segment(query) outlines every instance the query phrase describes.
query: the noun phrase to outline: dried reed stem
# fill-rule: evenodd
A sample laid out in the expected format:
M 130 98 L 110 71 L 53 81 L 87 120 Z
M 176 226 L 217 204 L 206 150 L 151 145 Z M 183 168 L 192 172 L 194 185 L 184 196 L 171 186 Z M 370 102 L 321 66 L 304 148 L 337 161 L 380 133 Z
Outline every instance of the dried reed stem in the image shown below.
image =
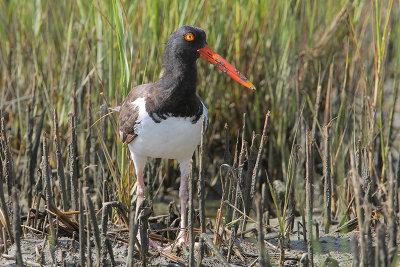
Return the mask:
M 207 122 L 205 118 L 203 118 L 202 125 L 202 129 L 200 145 L 199 150 L 199 167 L 198 190 L 199 212 L 200 221 L 201 233 L 206 233 L 205 209 L 205 168 L 204 164 L 205 156 L 205 133 L 207 125 Z M 204 243 L 200 242 L 199 252 L 198 257 L 198 261 L 197 265 L 199 266 L 201 264 L 204 254 Z M 228 150 L 229 153 L 229 147 Z
M 307 240 L 308 256 L 309 262 L 311 267 L 313 266 L 313 248 L 312 244 L 313 240 L 312 228 L 313 224 L 312 218 L 313 200 L 313 192 L 312 188 L 313 180 L 313 145 L 308 131 L 306 131 L 306 209 L 307 231 Z
M 329 125 L 328 125 L 323 128 L 324 130 L 324 142 L 323 163 L 324 189 L 324 226 L 325 234 L 328 234 L 331 223 L 331 197 L 332 193 L 331 186 L 331 180 L 330 157 L 330 136 Z
M 1 232 L 1 237 L 3 240 L 4 249 L 3 247 L 3 253 L 7 254 L 8 252 L 7 238 L 6 231 L 5 227 L 2 227 Z
M 389 177 L 387 193 L 388 191 L 387 212 L 386 210 L 387 219 L 387 227 L 389 235 L 388 248 L 388 258 L 386 262 L 392 263 L 396 253 L 397 249 L 397 235 L 398 219 L 398 215 L 396 211 L 396 207 L 397 193 L 396 195 L 397 189 L 396 180 L 393 173 L 392 164 L 392 156 L 390 152 L 388 155 L 388 175 Z M 382 240 L 385 240 L 384 235 Z M 400 157 L 399 160 L 400 162 Z M 383 266 L 385 265 L 380 265 Z
M 193 163 L 191 160 L 190 167 L 188 183 L 189 194 L 188 205 L 188 217 L 189 239 L 189 265 L 190 267 L 194 267 L 195 266 L 194 253 L 194 245 L 195 241 L 194 230 L 194 213 L 195 213 L 193 200 L 194 202 L 194 186 Z
M 363 206 L 363 195 L 360 181 L 362 180 L 357 171 L 354 156 L 354 152 L 351 148 L 350 155 L 350 160 L 352 171 L 351 179 L 354 191 L 355 200 L 356 206 L 356 210 L 358 221 L 358 226 L 360 234 L 360 241 L 361 259 L 360 266 L 363 266 L 368 263 L 367 249 L 364 224 L 365 218 L 363 209 L 362 204 Z
M 88 188 L 84 188 L 84 193 L 83 191 L 86 200 L 85 205 L 86 203 L 86 209 L 90 218 L 90 224 L 92 227 L 94 233 L 93 233 L 95 244 L 96 250 L 97 266 L 100 266 L 101 245 L 100 238 L 100 233 L 98 225 L 94 208 L 93 203 L 88 193 Z
M 375 265 L 373 266 L 389 266 L 388 263 L 388 251 L 386 246 L 385 233 L 384 225 L 380 223 L 379 223 L 376 228 L 376 239 L 375 258 Z
M 154 189 L 155 181 L 157 177 L 157 175 L 162 173 L 161 170 L 161 160 L 160 158 L 156 158 L 151 161 L 148 162 L 147 167 L 147 177 L 148 181 L 147 186 L 148 195 L 147 199 L 148 199 L 150 205 L 152 205 L 154 200 Z
M 14 164 L 13 161 L 9 144 L 9 140 L 6 133 L 4 116 L 1 119 L 1 148 L 2 152 L 1 154 L 3 158 L 2 159 L 3 173 L 4 177 L 3 178 L 6 182 L 8 194 L 8 196 L 11 196 L 12 192 L 12 188 L 15 182 Z
M 21 244 L 21 237 L 22 233 L 21 224 L 20 212 L 19 197 L 20 199 L 19 193 L 16 187 L 13 187 L 12 191 L 13 207 L 13 231 L 16 249 L 15 259 L 16 261 L 16 265 L 20 267 L 24 266 L 22 257 Z
M 399 196 L 400 182 L 400 151 L 397 158 L 398 158 L 397 172 L 396 175 L 394 182 L 394 195 L 395 193 L 394 202 L 394 211 L 397 215 L 398 214 L 400 210 L 399 206 L 400 202 Z
M 355 162 L 358 175 L 361 177 L 362 175 L 362 168 L 363 164 L 362 157 L 362 151 L 361 140 L 357 140 L 356 151 L 356 155 L 355 153 L 356 158 L 356 162 Z
M 334 62 L 333 62 L 330 64 L 328 81 L 327 85 L 325 102 L 324 117 L 324 122 L 323 120 L 324 125 L 327 125 L 331 117 L 330 112 L 331 100 L 330 102 L 331 97 L 330 95 L 332 88 L 333 72 Z
M 268 197 L 268 190 L 269 190 L 266 183 L 262 183 L 262 184 L 258 186 L 261 187 L 261 194 L 262 206 L 264 210 L 265 208 L 266 206 L 267 208 L 267 204 L 269 200 Z M 269 221 L 266 222 L 269 223 Z
M 109 202 L 103 203 L 102 216 L 102 222 L 101 245 L 102 249 L 101 258 L 100 262 L 101 262 L 103 266 L 108 265 L 110 264 L 107 261 L 107 253 L 108 253 L 112 262 L 112 265 L 115 265 L 113 252 L 112 249 L 110 251 L 110 241 L 107 236 L 108 218 L 112 207 L 116 207 L 124 210 L 125 211 L 119 213 L 123 215 L 124 222 L 128 222 L 127 216 L 123 213 L 126 212 L 126 208 L 120 202 L 116 201 L 112 202 Z M 124 208 L 120 207 L 123 206 Z
M 364 203 L 370 203 L 372 199 L 372 183 L 370 171 L 368 164 L 369 160 L 370 160 L 369 155 L 366 148 L 364 150 L 363 148 L 362 163 L 362 177 L 361 175 L 363 182 L 362 189 L 362 194 L 360 195 L 363 199 L 365 194 L 366 196 L 366 202 Z
M 31 185 L 33 189 L 33 184 L 35 184 L 35 174 L 37 162 L 37 156 L 40 143 L 40 138 L 43 126 L 46 109 L 45 107 L 42 112 L 41 117 L 39 123 L 36 128 L 35 137 L 33 144 L 33 146 L 30 157 L 28 160 L 29 170 L 29 188 Z M 27 193 L 31 195 L 30 188 Z
M 225 180 L 225 196 L 224 198 L 232 202 L 235 200 L 236 192 L 236 186 L 234 186 L 237 182 L 237 172 L 235 171 L 237 167 L 238 163 L 237 161 L 239 152 L 238 149 L 239 149 L 239 145 L 240 135 L 238 130 L 235 146 L 234 156 L 232 165 L 228 165 L 230 170 L 231 171 L 225 173 L 227 174 L 222 177 L 226 178 Z M 233 209 L 227 205 L 226 222 L 230 222 L 232 221 Z
M 263 206 L 261 197 L 258 195 L 255 200 L 257 216 L 257 227 L 258 247 L 260 252 L 259 261 L 260 266 L 271 266 L 269 258 L 269 255 L 266 249 L 264 241 L 263 220 Z
M 253 190 L 252 185 L 252 174 L 254 171 L 255 163 L 257 154 L 256 143 L 255 145 L 256 139 L 256 135 L 253 131 L 252 140 L 252 142 L 249 151 L 248 159 L 247 161 L 248 163 L 247 170 L 244 176 L 244 189 L 243 191 L 244 211 L 247 216 L 251 213 L 250 212 L 251 206 L 253 199 L 251 195 L 251 191 Z M 243 231 L 246 229 L 247 221 L 247 217 L 244 217 L 241 230 Z
M 78 210 L 79 208 L 78 195 L 78 154 L 77 147 L 76 124 L 76 118 L 74 113 L 70 117 L 70 132 L 69 155 L 70 171 L 71 187 L 71 191 L 72 209 L 74 210 Z
M 57 175 L 59 180 L 61 192 L 62 206 L 64 210 L 67 210 L 69 205 L 68 204 L 67 190 L 66 185 L 63 160 L 61 152 L 60 137 L 58 126 L 58 117 L 57 112 L 54 108 L 53 130 L 55 147 L 55 151 L 57 160 Z
M 101 137 L 104 141 L 105 146 L 107 146 L 108 142 L 108 137 L 107 133 L 108 125 L 108 120 L 104 118 L 101 122 Z M 104 151 L 100 150 L 99 152 L 98 150 L 98 155 L 100 162 L 102 165 L 106 165 L 107 163 L 106 157 Z M 105 179 L 106 179 L 106 175 L 103 171 L 101 175 L 96 175 L 99 177 L 94 181 L 96 185 L 100 186 Z M 101 117 L 105 116 L 108 113 L 108 109 L 107 104 L 104 104 L 100 106 L 100 115 Z
M 6 136 L 4 119 L 5 118 L 1 117 L 1 125 L 0 129 L 1 133 L 0 138 L 0 153 L 1 165 L 2 169 L 0 169 L 0 173 L 2 176 L 0 187 L 0 204 L 1 210 L 4 216 L 7 232 L 10 239 L 11 243 L 14 243 L 14 240 L 11 228 L 8 206 L 7 205 L 4 194 L 3 185 L 4 179 L 7 180 L 6 175 L 10 175 L 10 171 L 12 176 L 12 164 L 12 160 L 11 155 L 9 152 L 10 150 L 8 140 Z M 4 243 L 7 241 L 4 239 Z
M 32 190 L 34 187 L 34 180 L 32 175 L 30 171 L 32 163 L 32 158 L 33 142 L 32 142 L 34 122 L 33 110 L 35 105 L 35 96 L 37 87 L 35 83 L 36 79 L 32 79 L 34 80 L 32 88 L 32 96 L 31 100 L 28 105 L 27 112 L 27 132 L 26 139 L 27 137 L 26 146 L 26 151 L 25 153 L 26 157 L 25 180 L 25 184 L 24 189 L 27 195 L 28 205 L 30 208 L 32 204 Z
M 84 227 L 85 225 L 84 206 L 83 190 L 82 186 L 82 182 L 80 182 L 79 185 L 79 235 L 80 255 L 80 262 L 81 266 L 85 266 L 86 259 L 85 256 L 85 252 L 86 248 L 85 239 L 86 235 Z M 90 247 L 90 243 L 88 243 L 88 247 Z
M 268 123 L 270 115 L 270 111 L 269 110 L 266 114 L 265 119 L 264 126 L 261 138 L 256 160 L 253 171 L 251 181 L 251 189 L 250 194 L 251 198 L 254 198 L 256 184 L 257 184 L 257 177 L 260 164 L 264 146 L 265 146 L 267 135 Z M 259 182 L 258 184 L 261 185 Z
M 288 248 L 290 248 L 291 239 L 290 236 L 293 231 L 294 227 L 296 206 L 295 195 L 295 175 L 290 175 L 286 181 L 286 190 L 288 191 L 287 196 L 287 205 L 285 223 L 285 232 L 284 236 L 286 239 L 286 243 Z M 296 162 L 295 157 L 291 157 L 291 160 L 293 164 L 292 166 L 295 166 Z M 283 247 L 283 242 L 281 242 Z
M 134 265 L 134 260 L 133 256 L 134 256 L 135 245 L 137 241 L 136 235 L 137 233 L 138 232 L 133 230 L 136 229 L 137 229 L 136 222 L 135 217 L 136 219 L 135 209 L 133 205 L 130 210 L 129 218 L 129 230 L 130 228 L 129 235 L 129 239 L 128 256 L 126 264 L 126 267 L 133 267 Z
M 102 202 L 104 203 L 109 202 L 109 198 L 110 198 L 109 196 L 108 181 L 105 179 L 104 178 L 102 185 Z M 113 215 L 110 212 L 109 216 Z
M 48 153 L 47 142 L 46 133 L 44 133 L 43 138 L 43 150 L 41 166 L 42 172 L 45 188 L 45 196 L 47 208 L 51 210 L 53 203 L 52 189 L 50 177 L 50 168 L 48 158 Z
M 110 256 L 111 264 L 111 266 L 116 267 L 114 266 L 118 266 L 117 265 L 115 261 L 115 258 L 114 258 L 112 245 L 110 240 L 107 237 L 106 242 L 106 244 L 109 256 Z
M 91 92 L 91 88 L 90 83 L 89 81 L 88 88 L 88 94 L 87 99 L 88 103 L 87 112 L 87 133 L 85 145 L 84 163 L 84 167 L 83 176 L 84 186 L 89 186 L 90 171 L 89 167 L 91 162 L 90 155 L 91 157 L 92 139 L 93 134 L 92 121 L 92 109 Z
M 141 202 L 142 203 L 136 205 L 139 205 L 139 212 L 135 213 L 139 216 L 138 217 L 137 221 L 139 222 L 139 232 L 141 245 L 140 248 L 142 264 L 143 266 L 147 266 L 147 258 L 149 241 L 148 240 L 149 236 L 148 235 L 148 218 L 151 212 L 151 208 L 150 208 L 146 199 L 141 199 L 139 197 L 138 201 L 140 200 Z
M 90 228 L 91 230 L 90 221 L 90 216 L 88 212 L 86 214 L 86 220 L 87 238 L 86 242 L 87 246 L 87 265 L 88 267 L 92 267 L 93 263 L 92 262 L 92 256 L 91 243 L 90 236 L 91 238 L 91 233 Z M 81 201 L 86 205 L 84 200 L 84 196 L 82 196 Z M 83 188 L 82 190 L 82 195 L 83 193 Z
M 56 259 L 55 252 L 58 240 L 57 236 L 58 232 L 57 230 L 56 232 L 56 227 L 54 227 L 54 223 L 51 217 L 52 215 L 52 213 L 48 212 L 47 217 L 49 227 L 48 234 L 47 238 L 49 247 L 50 255 L 53 265 L 57 264 L 56 263 Z M 58 228 L 58 221 L 57 220 L 56 224 Z
M 312 128 L 311 133 L 311 137 L 314 141 L 315 137 L 316 131 L 318 119 L 319 110 L 321 99 L 321 88 L 322 88 L 320 83 L 321 81 L 321 76 L 319 72 L 318 79 L 317 89 L 315 102 L 314 109 L 314 114 Z
M 241 208 L 243 201 L 243 194 L 242 190 L 243 186 L 243 171 L 245 159 L 247 152 L 247 143 L 245 139 L 246 125 L 246 112 L 243 115 L 243 124 L 241 136 L 242 137 L 241 144 L 241 148 L 239 156 L 238 164 L 237 168 L 238 168 L 237 174 L 234 207 L 237 207 L 233 211 L 232 219 L 233 225 L 233 229 L 231 237 L 229 241 L 227 259 L 228 263 L 230 260 L 231 254 L 234 242 L 236 238 L 238 227 L 238 223 L 236 222 L 237 216 L 237 210 L 241 210 Z
M 206 235 L 208 234 L 202 233 L 200 236 L 200 237 L 214 254 L 217 259 L 221 262 L 222 266 L 227 267 L 231 266 L 230 265 L 218 249 L 213 243 L 211 239 Z
M 49 210 L 52 210 L 54 206 L 53 202 L 53 198 L 51 180 L 51 174 L 50 167 L 48 159 L 48 151 L 46 133 L 43 133 L 43 142 L 42 159 L 41 166 L 43 178 L 45 185 L 45 194 L 46 204 Z M 53 264 L 56 262 L 55 257 L 55 249 L 57 242 L 57 234 L 55 230 L 53 222 L 50 213 L 48 213 L 47 220 L 48 218 L 49 228 L 48 240 L 49 246 L 50 254 Z

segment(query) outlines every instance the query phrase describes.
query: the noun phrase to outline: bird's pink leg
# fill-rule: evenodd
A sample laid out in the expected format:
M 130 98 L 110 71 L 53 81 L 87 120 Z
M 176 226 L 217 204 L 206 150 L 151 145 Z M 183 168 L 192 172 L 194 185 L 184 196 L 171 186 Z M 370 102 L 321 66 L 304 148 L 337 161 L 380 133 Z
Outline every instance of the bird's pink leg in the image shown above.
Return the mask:
M 186 243 L 187 241 L 186 226 L 187 214 L 186 210 L 188 198 L 188 182 L 189 166 L 189 162 L 182 162 L 180 163 L 181 175 L 181 181 L 180 185 L 179 194 L 181 208 L 180 229 L 178 236 L 176 245 L 178 246 L 183 243 Z
M 145 190 L 145 186 L 143 177 L 143 175 L 144 177 L 142 169 L 137 172 L 137 197 L 143 199 L 144 197 Z
M 180 230 L 176 241 L 163 249 L 167 251 L 172 249 L 183 244 L 187 244 L 187 239 L 186 226 L 187 214 L 186 210 L 188 199 L 188 177 L 190 169 L 190 165 L 189 161 L 180 161 L 181 179 L 179 193 L 180 203 L 181 207 Z M 197 243 L 195 243 L 195 247 L 197 247 Z M 191 226 L 189 225 L 189 227 L 193 227 Z
M 161 245 L 160 245 L 157 243 L 151 240 L 149 236 L 148 238 L 149 246 L 150 247 L 154 249 L 161 249 Z M 139 242 L 140 244 L 141 242 L 140 233 L 137 234 L 137 239 Z

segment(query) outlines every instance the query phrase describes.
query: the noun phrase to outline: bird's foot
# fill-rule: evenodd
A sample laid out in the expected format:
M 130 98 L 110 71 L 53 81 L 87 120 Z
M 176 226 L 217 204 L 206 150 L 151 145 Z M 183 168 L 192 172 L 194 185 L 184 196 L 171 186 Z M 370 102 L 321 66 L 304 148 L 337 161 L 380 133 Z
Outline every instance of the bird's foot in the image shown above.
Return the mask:
M 158 250 L 162 248 L 161 245 L 160 245 L 149 238 L 149 245 L 150 247 L 155 249 Z
M 157 243 L 153 241 L 149 238 L 149 246 L 154 249 L 158 250 L 162 248 L 162 246 Z
M 178 235 L 178 237 L 175 243 L 176 243 L 177 246 L 179 246 L 184 243 L 187 243 L 187 235 L 185 229 L 182 230 L 181 229 Z
M 153 249 L 158 250 L 162 249 L 161 245 L 160 245 L 157 243 L 153 241 L 149 238 L 148 239 L 149 247 Z M 140 234 L 138 233 L 137 235 L 137 239 L 140 244 L 142 243 L 140 238 Z
M 185 231 L 180 231 L 180 232 L 177 239 L 173 242 L 167 246 L 162 249 L 162 250 L 166 252 L 170 252 L 179 247 L 184 246 L 187 248 L 189 247 L 187 235 Z M 197 248 L 199 247 L 199 243 L 197 242 L 195 242 L 194 247 Z

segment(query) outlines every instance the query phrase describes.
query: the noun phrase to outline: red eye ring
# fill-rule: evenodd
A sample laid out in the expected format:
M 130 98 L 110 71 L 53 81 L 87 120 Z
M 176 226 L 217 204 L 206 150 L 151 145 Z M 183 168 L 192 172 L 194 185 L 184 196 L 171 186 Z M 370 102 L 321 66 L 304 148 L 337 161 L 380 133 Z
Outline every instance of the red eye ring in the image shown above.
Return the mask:
M 187 33 L 185 36 L 185 40 L 189 41 L 191 41 L 189 42 L 194 41 L 195 37 L 194 37 L 193 33 Z

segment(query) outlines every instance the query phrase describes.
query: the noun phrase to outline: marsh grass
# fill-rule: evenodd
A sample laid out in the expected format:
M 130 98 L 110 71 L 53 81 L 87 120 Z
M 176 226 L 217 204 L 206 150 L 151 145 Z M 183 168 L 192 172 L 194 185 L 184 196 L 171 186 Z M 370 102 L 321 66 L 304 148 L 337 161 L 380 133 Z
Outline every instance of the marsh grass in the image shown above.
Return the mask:
M 23 213 L 36 207 L 33 221 L 38 222 L 38 208 L 42 207 L 37 162 L 43 152 L 40 143 L 44 132 L 58 132 L 48 136 L 48 159 L 51 170 L 57 169 L 57 179 L 52 183 L 55 205 L 66 212 L 70 206 L 71 179 L 75 181 L 69 170 L 71 163 L 77 164 L 74 176 L 82 177 L 91 194 L 104 202 L 117 201 L 129 207 L 135 201 L 135 184 L 134 167 L 130 160 L 128 151 L 119 140 L 116 114 L 106 108 L 118 106 L 133 86 L 157 80 L 161 73 L 164 47 L 169 35 L 182 24 L 193 24 L 206 30 L 209 45 L 233 64 L 255 84 L 257 90 L 253 93 L 227 78 L 205 62 L 199 60 L 199 78 L 198 91 L 209 110 L 209 128 L 206 134 L 201 170 L 206 178 L 206 194 L 220 194 L 220 187 L 226 185 L 217 224 L 236 234 L 238 224 L 245 225 L 255 214 L 252 202 L 235 205 L 236 183 L 227 175 L 220 175 L 220 165 L 229 166 L 231 173 L 247 172 L 249 158 L 244 143 L 248 140 L 259 142 L 257 134 L 263 133 L 265 114 L 269 110 L 269 124 L 259 164 L 260 170 L 251 176 L 256 183 L 252 185 L 259 194 L 263 183 L 271 185 L 262 207 L 278 217 L 281 239 L 288 233 L 284 223 L 292 204 L 301 215 L 305 216 L 306 132 L 310 130 L 314 147 L 313 174 L 314 210 L 323 206 L 324 171 L 328 169 L 332 187 L 329 225 L 324 232 L 332 232 L 333 227 L 342 227 L 369 208 L 386 219 L 398 215 L 398 202 L 387 207 L 390 186 L 395 186 L 390 196 L 398 194 L 399 182 L 398 162 L 399 146 L 399 120 L 400 20 L 399 2 L 393 0 L 373 1 L 286 1 L 260 0 L 242 1 L 121 0 L 31 1 L 12 0 L 0 2 L 0 113 L 4 120 L 1 154 L 2 166 L 0 173 L 3 179 L 9 173 L 15 173 L 15 179 L 7 185 L 5 194 L 9 201 L 14 180 L 22 193 L 20 205 Z M 158 168 L 149 172 L 161 174 L 150 181 L 158 188 L 151 195 L 155 200 L 171 188 L 177 187 L 177 164 L 164 159 Z M 77 157 L 69 158 L 70 113 L 75 115 Z M 271 184 L 277 180 L 284 181 L 285 188 L 282 200 Z M 2 200 L 3 220 L 12 243 L 12 238 L 7 209 Z M 127 224 L 120 211 L 112 210 L 110 221 Z M 360 232 L 368 233 L 370 218 L 357 221 Z M 227 144 L 222 134 L 226 123 L 230 126 L 226 133 L 239 141 Z M 392 244 L 391 261 L 398 261 L 396 246 Z M 372 202 L 359 198 L 363 190 L 371 196 Z M 354 188 L 359 183 L 369 186 L 371 191 Z M 214 244 L 221 246 L 224 237 L 215 237 Z M 7 152 L 12 154 L 13 164 L 9 163 Z M 243 211 L 246 216 L 237 213 L 231 206 Z M 248 114 L 243 127 L 242 113 Z M 329 125 L 329 140 L 324 129 Z M 194 169 L 199 161 L 196 153 Z M 77 226 L 63 217 L 67 224 Z M 208 241 L 203 230 L 203 242 Z M 362 246 L 369 240 L 359 240 Z M 240 207 L 253 207 L 245 211 Z

